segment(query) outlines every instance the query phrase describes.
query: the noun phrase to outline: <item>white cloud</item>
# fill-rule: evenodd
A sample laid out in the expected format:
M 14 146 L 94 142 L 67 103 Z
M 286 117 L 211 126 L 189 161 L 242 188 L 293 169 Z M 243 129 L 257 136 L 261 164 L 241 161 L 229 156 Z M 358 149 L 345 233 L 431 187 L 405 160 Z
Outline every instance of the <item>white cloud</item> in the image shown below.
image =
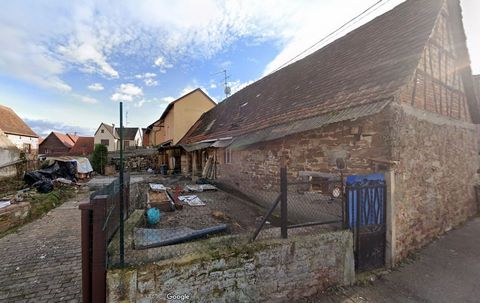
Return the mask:
M 89 90 L 96 91 L 100 91 L 104 90 L 104 86 L 100 83 L 94 83 L 92 84 L 87 87 Z
M 129 102 L 137 100 L 140 101 L 139 99 L 143 97 L 143 92 L 142 88 L 135 85 L 136 84 L 129 83 L 125 83 L 127 84 L 122 84 L 117 88 L 115 93 L 111 96 L 111 100 L 114 101 L 124 101 Z
M 134 106 L 137 107 L 142 107 L 144 104 L 149 103 L 156 103 L 161 105 L 162 106 L 171 102 L 175 100 L 175 98 L 170 96 L 166 96 L 168 97 L 159 98 L 143 99 L 142 99 L 135 103 Z
M 135 78 L 139 79 L 152 78 L 156 77 L 157 75 L 157 74 L 149 72 L 147 72 L 143 74 L 139 74 L 135 75 Z
M 71 96 L 77 100 L 81 102 L 89 104 L 93 104 L 98 103 L 98 100 L 89 96 L 87 96 L 75 93 L 72 93 Z
M 82 96 L 80 99 L 82 102 L 90 104 L 94 104 L 98 102 L 96 99 L 86 96 Z
M 173 64 L 167 62 L 165 58 L 163 56 L 159 56 L 154 62 L 154 65 L 160 68 L 160 72 L 162 73 L 166 73 L 167 69 L 173 68 Z
M 158 81 L 155 80 L 150 78 L 146 78 L 148 79 L 144 79 L 144 81 L 145 85 L 150 86 L 156 86 L 158 85 Z

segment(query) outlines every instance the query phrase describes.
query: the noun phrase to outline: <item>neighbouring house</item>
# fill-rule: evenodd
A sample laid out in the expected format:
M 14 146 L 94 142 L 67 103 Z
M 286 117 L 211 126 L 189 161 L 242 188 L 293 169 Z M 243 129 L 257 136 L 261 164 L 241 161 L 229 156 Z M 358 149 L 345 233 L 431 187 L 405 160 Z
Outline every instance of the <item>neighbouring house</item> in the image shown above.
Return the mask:
M 64 134 L 57 132 L 52 132 L 43 139 L 39 146 L 39 153 L 48 156 L 63 156 L 68 155 L 70 151 L 73 147 L 79 138 L 76 134 Z
M 115 125 L 110 125 L 103 123 L 101 123 L 94 135 L 94 143 L 95 145 L 100 144 L 105 145 L 110 153 L 117 150 L 119 137 L 116 132 L 115 129 Z
M 27 154 L 27 159 L 30 155 L 30 157 L 34 157 L 38 152 L 38 135 L 14 112 L 11 108 L 1 105 L 0 106 L 0 129 L 17 148 Z
M 386 229 L 377 253 L 384 253 L 386 265 L 391 266 L 431 240 L 477 213 L 474 185 L 478 183 L 478 162 L 476 125 L 480 122 L 479 102 L 475 92 L 459 0 L 409 0 L 313 53 L 263 78 L 234 94 L 200 117 L 179 144 L 188 151 L 183 169 L 186 174 L 200 177 L 207 162 L 215 164 L 215 182 L 237 188 L 262 190 L 277 186 L 279 177 L 278 168 L 280 156 L 289 157 L 288 174 L 292 177 L 338 172 L 339 163 L 346 162 L 346 167 L 343 172 L 347 177 L 380 175 L 387 187 L 384 204 L 380 206 L 385 212 L 381 224 Z
M 116 151 L 120 149 L 120 133 L 119 135 L 120 128 L 115 128 L 115 125 L 109 125 L 105 123 L 101 123 L 94 135 L 94 144 L 101 144 L 107 146 L 108 151 L 112 152 Z M 143 134 L 141 129 L 136 127 L 124 127 L 124 140 L 125 144 L 124 147 L 128 149 L 141 147 L 143 143 Z
M 124 127 L 124 134 L 123 132 L 124 140 L 123 138 L 124 144 L 124 148 L 127 149 L 137 148 L 142 147 L 143 143 L 143 133 L 141 129 L 142 128 L 132 127 Z M 120 128 L 115 128 L 115 131 L 118 137 L 119 139 L 120 137 Z M 117 146 L 117 149 L 119 149 L 119 146 Z
M 68 155 L 73 156 L 87 156 L 93 153 L 94 149 L 94 137 L 91 137 L 79 136 L 77 140 L 75 142 L 72 148 L 69 150 Z
M 6 134 L 0 129 L 0 179 L 14 177 L 17 175 L 17 171 L 16 166 L 12 164 L 20 160 L 20 152 L 16 145 L 11 142 L 8 138 Z
M 145 133 L 148 138 L 148 145 L 159 147 L 162 155 L 162 164 L 167 165 L 169 172 L 179 172 L 181 169 L 181 156 L 184 151 L 177 144 L 192 126 L 204 113 L 213 108 L 217 104 L 202 90 L 198 88 L 169 103 L 159 119 L 147 127 Z
M 48 136 L 41 140 L 39 149 L 39 153 L 48 156 L 85 156 L 91 154 L 93 151 L 94 141 L 94 137 L 78 136 L 75 134 L 64 134 L 57 132 L 51 132 Z

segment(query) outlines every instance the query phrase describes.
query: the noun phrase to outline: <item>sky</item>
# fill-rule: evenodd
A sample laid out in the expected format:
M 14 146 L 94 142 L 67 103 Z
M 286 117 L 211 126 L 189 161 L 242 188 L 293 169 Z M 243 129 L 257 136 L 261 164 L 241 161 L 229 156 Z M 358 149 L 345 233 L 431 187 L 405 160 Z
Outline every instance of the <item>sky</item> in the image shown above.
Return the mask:
M 92 136 L 101 122 L 119 124 L 119 102 L 124 101 L 124 122 L 129 127 L 145 127 L 158 119 L 168 103 L 196 88 L 200 87 L 217 102 L 223 101 L 223 70 L 227 70 L 228 84 L 234 92 L 259 79 L 281 66 L 378 1 L 374 0 L 236 0 L 227 1 L 213 0 L 141 0 L 105 1 L 24 0 L 20 1 L 4 1 L 0 13 L 0 104 L 12 107 L 41 137 L 55 130 Z M 462 0 L 463 15 L 473 72 L 480 75 L 480 0 Z M 399 4 L 403 0 L 383 0 L 362 18 L 325 40 L 297 59 L 322 47 Z

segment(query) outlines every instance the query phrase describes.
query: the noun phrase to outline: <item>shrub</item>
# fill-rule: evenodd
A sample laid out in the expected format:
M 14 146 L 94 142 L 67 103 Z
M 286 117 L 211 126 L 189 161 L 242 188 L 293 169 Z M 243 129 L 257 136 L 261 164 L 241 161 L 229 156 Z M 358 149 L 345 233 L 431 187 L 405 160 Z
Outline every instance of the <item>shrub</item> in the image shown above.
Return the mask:
M 107 160 L 108 150 L 106 146 L 101 144 L 96 144 L 92 156 L 92 166 L 94 170 L 98 173 L 103 174 L 105 173 L 105 165 L 107 164 Z

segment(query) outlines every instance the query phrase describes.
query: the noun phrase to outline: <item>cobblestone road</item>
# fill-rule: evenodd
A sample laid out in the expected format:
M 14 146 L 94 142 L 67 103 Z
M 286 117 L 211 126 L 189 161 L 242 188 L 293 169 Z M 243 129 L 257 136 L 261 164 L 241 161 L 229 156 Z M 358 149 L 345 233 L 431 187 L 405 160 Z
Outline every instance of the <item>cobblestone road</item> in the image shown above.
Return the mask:
M 0 239 L 0 302 L 81 302 L 81 257 L 80 234 L 80 212 L 77 207 L 81 202 L 86 201 L 88 192 L 82 192 L 61 206 L 51 211 L 43 217 L 22 227 L 15 233 L 10 234 Z

